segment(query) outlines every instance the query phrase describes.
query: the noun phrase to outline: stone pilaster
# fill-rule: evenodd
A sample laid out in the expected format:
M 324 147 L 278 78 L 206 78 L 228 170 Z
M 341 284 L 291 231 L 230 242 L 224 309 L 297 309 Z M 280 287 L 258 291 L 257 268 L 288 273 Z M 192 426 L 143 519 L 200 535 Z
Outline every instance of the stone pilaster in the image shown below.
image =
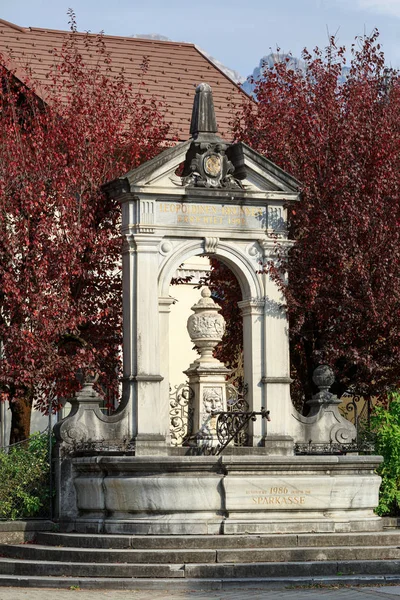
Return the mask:
M 263 354 L 263 372 L 262 383 L 264 387 L 264 393 L 266 400 L 266 408 L 270 411 L 271 421 L 268 425 L 268 436 L 271 440 L 274 436 L 280 439 L 288 435 L 290 428 L 290 422 L 292 418 L 292 404 L 290 394 L 290 386 L 291 382 L 290 373 L 289 338 L 289 327 L 286 312 L 282 306 L 284 302 L 282 295 L 276 284 L 266 272 L 263 276 L 264 280 L 265 300 L 263 326 L 264 349 Z M 263 250 L 263 260 L 265 264 L 274 257 L 275 241 L 264 240 L 259 242 Z M 280 244 L 287 244 L 283 239 Z
M 168 421 L 164 405 L 161 401 L 160 386 L 163 378 L 160 372 L 160 354 L 157 350 L 160 346 L 159 308 L 158 297 L 158 251 L 160 238 L 152 235 L 134 233 L 125 235 L 125 242 L 123 250 L 123 342 L 124 351 L 123 401 L 132 407 L 132 430 L 136 443 L 136 452 L 148 454 L 166 452 L 166 438 L 168 430 Z
M 262 407 L 266 407 L 266 399 L 264 395 L 264 389 L 261 382 L 262 378 L 263 354 L 263 330 L 262 326 L 264 310 L 264 299 L 249 299 L 238 303 L 243 319 L 243 344 L 244 366 L 244 377 L 248 392 L 246 398 L 249 403 L 249 410 L 260 411 Z M 250 429 L 250 445 L 255 446 L 261 445 L 266 433 L 265 429 L 266 425 L 263 419 L 258 419 L 249 423 Z
M 164 426 L 167 446 L 171 444 L 170 423 L 169 382 L 169 341 L 170 337 L 169 318 L 171 310 L 171 306 L 174 302 L 173 297 L 159 297 L 159 316 L 160 338 L 160 373 L 163 379 L 160 383 L 160 413 L 158 416 L 160 423 Z

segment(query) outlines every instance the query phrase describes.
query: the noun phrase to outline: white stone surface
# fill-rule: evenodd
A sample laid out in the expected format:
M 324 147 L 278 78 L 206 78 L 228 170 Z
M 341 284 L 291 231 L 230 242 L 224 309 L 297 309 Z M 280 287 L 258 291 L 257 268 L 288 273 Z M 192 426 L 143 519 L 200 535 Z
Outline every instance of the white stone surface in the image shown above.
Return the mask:
M 80 513 L 74 524 L 77 530 L 84 530 L 86 521 L 97 517 L 106 531 L 111 532 L 168 534 L 185 533 L 243 533 L 247 532 L 258 533 L 282 531 L 340 531 L 375 530 L 381 528 L 381 520 L 372 512 L 377 500 L 380 479 L 374 472 L 381 458 L 367 456 L 286 457 L 234 456 L 218 457 L 110 457 L 73 459 L 77 475 L 75 485 Z
M 360 477 L 337 475 L 320 475 L 311 477 L 286 474 L 281 474 L 266 478 L 258 476 L 253 477 L 227 478 L 224 483 L 226 498 L 226 506 L 228 511 L 272 511 L 315 510 L 330 510 L 354 508 L 370 508 L 378 502 L 376 480 L 376 476 L 364 476 Z

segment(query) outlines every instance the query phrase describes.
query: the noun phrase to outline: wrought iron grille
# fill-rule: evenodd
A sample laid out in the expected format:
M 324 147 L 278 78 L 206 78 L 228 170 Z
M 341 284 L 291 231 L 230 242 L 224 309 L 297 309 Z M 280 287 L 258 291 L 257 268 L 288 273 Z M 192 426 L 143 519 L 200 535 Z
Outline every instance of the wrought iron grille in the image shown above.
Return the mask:
M 226 388 L 227 394 L 227 411 L 213 411 L 212 414 L 217 416 L 216 430 L 219 444 L 215 446 L 210 446 L 206 444 L 199 446 L 189 444 L 189 437 L 195 437 L 193 430 L 193 417 L 194 411 L 193 406 L 194 392 L 187 382 L 174 387 L 170 392 L 170 422 L 171 446 L 188 446 L 188 452 L 193 454 L 218 455 L 230 444 L 239 447 L 247 446 L 249 442 L 249 423 L 256 420 L 258 416 L 269 420 L 269 411 L 262 409 L 258 412 L 249 410 L 249 405 L 245 397 L 248 391 L 246 385 L 241 389 L 237 388 L 232 384 L 227 384 Z
M 107 455 L 117 454 L 134 455 L 135 451 L 135 441 L 130 439 L 125 438 L 116 440 L 114 439 L 101 439 L 97 440 L 87 439 L 78 441 L 74 440 L 71 445 L 62 445 L 62 456 L 73 456 L 71 457 L 90 456 L 100 453 Z
M 310 439 L 308 443 L 296 443 L 294 447 L 294 453 L 297 455 L 344 455 L 348 453 L 356 453 L 360 452 L 365 453 L 370 453 L 374 452 L 374 443 L 370 441 L 357 442 L 355 439 L 352 443 L 343 444 L 331 441 L 328 443 L 314 443 Z
M 369 396 L 363 396 L 356 391 L 352 386 L 341 398 L 342 404 L 341 412 L 349 421 L 353 423 L 356 429 L 356 438 L 354 441 L 357 445 L 359 452 L 370 453 L 374 451 L 375 441 L 376 434 L 371 426 L 371 417 L 376 399 L 378 398 L 373 399 Z
M 173 446 L 182 446 L 188 439 L 192 433 L 193 423 L 193 410 L 192 401 L 194 397 L 194 393 L 192 389 L 187 383 L 184 383 L 174 387 L 174 391 L 170 389 L 170 422 L 171 444 Z
M 364 422 L 370 425 L 370 419 L 373 408 L 373 403 L 370 396 L 365 397 L 361 394 L 357 393 L 355 389 L 351 388 L 342 395 L 341 399 L 344 404 L 342 411 L 345 417 L 353 423 L 357 427 L 359 422 Z
M 231 384 L 227 384 L 226 388 L 227 392 L 227 413 L 249 412 L 249 405 L 246 399 L 246 396 L 248 392 L 248 386 L 244 384 L 243 388 L 238 388 Z M 249 442 L 249 429 L 248 427 L 249 421 L 243 425 L 244 426 L 239 428 L 233 439 L 234 446 L 241 447 L 247 446 Z M 222 420 L 219 427 L 223 427 Z M 216 426 L 218 427 L 218 421 Z M 239 425 L 238 421 L 236 425 Z M 217 430 L 217 436 L 218 434 L 218 429 Z M 220 436 L 219 441 L 221 442 Z
M 248 433 L 246 430 L 250 421 L 256 421 L 258 415 L 270 421 L 269 412 L 262 407 L 261 411 L 249 411 L 247 402 L 241 398 L 235 405 L 235 409 L 226 411 L 213 411 L 213 415 L 218 415 L 216 426 L 216 430 L 219 443 L 217 454 L 219 454 L 233 441 L 235 446 L 240 444 L 243 434 L 248 441 Z M 236 410 L 236 406 L 240 403 L 243 407 L 247 407 L 247 410 Z

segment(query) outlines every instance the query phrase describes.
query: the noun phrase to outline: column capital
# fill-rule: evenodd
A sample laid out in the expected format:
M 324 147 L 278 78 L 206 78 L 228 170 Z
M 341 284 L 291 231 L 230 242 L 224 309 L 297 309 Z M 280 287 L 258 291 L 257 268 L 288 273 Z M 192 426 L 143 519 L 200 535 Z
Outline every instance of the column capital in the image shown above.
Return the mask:
M 238 305 L 241 311 L 242 316 L 253 315 L 262 315 L 264 311 L 265 302 L 265 298 L 251 298 L 238 302 Z
M 122 250 L 123 253 L 158 253 L 159 249 L 159 245 L 163 238 L 158 236 L 136 233 L 133 232 L 128 229 L 122 232 L 123 245 Z
M 277 243 L 284 252 L 288 252 L 295 242 L 293 240 L 283 239 L 264 238 L 257 240 L 262 250 L 263 258 L 266 259 L 276 259 L 276 253 Z
M 169 296 L 167 297 L 159 297 L 158 301 L 159 303 L 159 312 L 162 313 L 170 313 L 170 308 L 172 304 L 174 304 L 175 300 L 173 297 Z

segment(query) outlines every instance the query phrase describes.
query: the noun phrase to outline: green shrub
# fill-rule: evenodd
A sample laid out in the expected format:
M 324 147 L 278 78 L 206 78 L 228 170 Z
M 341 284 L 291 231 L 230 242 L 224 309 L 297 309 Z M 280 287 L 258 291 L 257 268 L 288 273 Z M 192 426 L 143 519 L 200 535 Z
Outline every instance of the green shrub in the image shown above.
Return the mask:
M 376 436 L 376 453 L 383 455 L 384 461 L 378 471 L 382 479 L 379 504 L 376 510 L 377 514 L 384 516 L 396 516 L 400 515 L 400 393 L 392 393 L 389 402 L 388 408 L 376 406 L 371 419 L 371 424 Z
M 6 451 L 0 451 L 0 519 L 19 519 L 46 516 L 48 512 L 50 500 L 49 491 L 49 479 L 50 475 L 48 455 L 49 451 L 48 446 L 49 442 L 47 434 L 33 434 L 28 441 L 10 448 Z

